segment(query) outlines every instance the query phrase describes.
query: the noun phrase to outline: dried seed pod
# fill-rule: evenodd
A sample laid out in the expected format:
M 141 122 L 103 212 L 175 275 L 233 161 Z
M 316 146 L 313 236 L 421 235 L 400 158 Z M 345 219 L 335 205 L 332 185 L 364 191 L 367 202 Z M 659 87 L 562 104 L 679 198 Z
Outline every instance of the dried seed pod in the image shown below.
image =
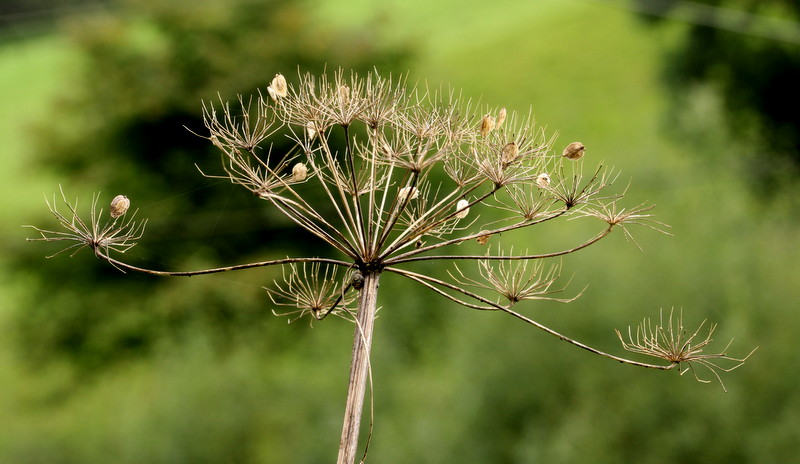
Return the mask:
M 537 176 L 536 180 L 536 184 L 541 188 L 546 188 L 550 185 L 551 181 L 551 180 L 549 175 L 545 173 L 541 173 Z
M 312 121 L 308 121 L 305 126 L 306 133 L 309 140 L 313 139 L 317 133 L 316 126 L 316 124 Z
M 488 114 L 482 118 L 480 126 L 480 132 L 481 136 L 486 137 L 495 127 L 495 118 Z
M 400 189 L 398 193 L 398 201 L 403 202 L 407 200 L 413 200 L 419 197 L 419 190 L 415 187 L 406 186 Z
M 338 89 L 338 93 L 339 101 L 340 105 L 345 106 L 349 102 L 350 94 L 350 90 L 348 86 L 346 85 L 341 85 Z
M 287 83 L 283 75 L 279 73 L 275 76 L 271 82 L 271 85 L 267 89 L 269 94 L 272 99 L 277 101 L 280 98 L 286 97 L 288 94 L 288 90 Z
M 113 218 L 118 218 L 126 213 L 130 206 L 130 201 L 127 196 L 121 195 L 116 195 L 112 200 L 110 206 L 110 216 Z
M 565 148 L 562 154 L 565 157 L 571 160 L 577 160 L 584 156 L 585 152 L 585 148 L 583 144 L 579 142 L 572 142 Z
M 301 162 L 294 164 L 292 171 L 291 181 L 301 182 L 307 178 L 308 170 L 305 164 Z
M 462 199 L 457 202 L 456 207 L 457 212 L 455 215 L 456 218 L 461 219 L 465 218 L 469 212 L 469 201 L 465 199 Z
M 505 120 L 507 116 L 507 112 L 505 107 L 501 108 L 498 114 L 496 122 L 496 127 L 494 128 L 498 129 L 501 127 Z
M 508 142 L 503 148 L 501 154 L 501 162 L 504 167 L 506 167 L 515 161 L 519 156 L 519 148 L 515 142 Z

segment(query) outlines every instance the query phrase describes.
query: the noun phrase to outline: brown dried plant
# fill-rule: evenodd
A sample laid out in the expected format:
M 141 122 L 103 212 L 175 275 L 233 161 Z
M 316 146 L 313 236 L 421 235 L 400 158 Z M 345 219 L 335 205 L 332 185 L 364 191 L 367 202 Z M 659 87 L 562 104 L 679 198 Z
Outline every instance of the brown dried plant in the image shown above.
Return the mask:
M 41 236 L 33 240 L 71 242 L 64 251 L 89 247 L 96 256 L 121 269 L 167 276 L 187 276 L 282 264 L 284 277 L 268 293 L 275 305 L 296 308 L 278 313 L 294 319 L 308 315 L 316 321 L 332 313 L 354 318 L 356 324 L 351 371 L 338 463 L 355 463 L 380 279 L 386 273 L 405 277 L 466 308 L 504 312 L 580 348 L 623 363 L 668 371 L 679 364 L 707 366 L 718 378 L 715 359 L 743 360 L 699 353 L 711 339 L 692 346 L 694 336 L 681 340 L 682 325 L 641 329 L 625 349 L 662 358 L 666 364 L 648 364 L 605 353 L 547 327 L 510 307 L 528 300 L 550 299 L 569 303 L 580 295 L 555 299 L 559 267 L 544 268 L 543 260 L 571 254 L 594 244 L 619 227 L 631 239 L 629 226 L 640 224 L 663 232 L 667 226 L 652 219 L 645 204 L 628 209 L 617 206 L 625 193 L 606 193 L 618 176 L 601 164 L 586 177 L 581 166 L 591 157 L 580 143 L 580 156 L 565 156 L 530 116 L 475 104 L 453 91 L 406 85 L 405 79 L 385 78 L 374 72 L 363 77 L 340 70 L 330 75 L 300 74 L 293 85 L 279 73 L 267 90 L 270 98 L 239 99 L 238 105 L 204 103 L 203 113 L 208 140 L 221 151 L 223 173 L 216 175 L 244 187 L 330 247 L 332 257 L 295 257 L 202 270 L 177 272 L 147 269 L 128 264 L 110 256 L 111 252 L 124 252 L 140 238 L 144 226 L 122 216 L 104 223 L 96 209 L 99 196 L 94 197 L 88 223 L 80 219 L 76 204 L 65 202 L 71 214 L 64 216 L 48 203 L 65 232 L 34 228 Z M 566 218 L 600 219 L 603 225 L 599 232 L 564 250 L 517 253 L 504 242 L 530 227 Z M 470 260 L 478 269 L 471 274 L 463 265 L 441 278 L 409 269 L 422 260 L 454 264 Z M 272 157 L 271 137 L 288 136 L 295 144 L 291 150 Z M 474 241 L 492 245 L 483 253 L 461 252 L 459 245 Z M 662 350 L 668 340 L 683 343 L 678 351 Z M 306 194 L 314 188 L 322 195 Z
M 702 338 L 698 337 L 705 326 L 706 320 L 702 321 L 696 330 L 690 334 L 684 327 L 682 310 L 673 318 L 675 311 L 671 309 L 665 325 L 663 310 L 659 313 L 659 323 L 654 326 L 649 318 L 645 318 L 637 327 L 635 338 L 630 327 L 628 329 L 628 339 L 627 343 L 618 329 L 616 332 L 625 350 L 636 353 L 661 359 L 671 363 L 671 366 L 680 368 L 683 363 L 686 367 L 679 371 L 681 375 L 691 370 L 696 380 L 707 384 L 711 381 L 700 377 L 694 365 L 705 368 L 715 377 L 722 387 L 726 391 L 719 372 L 729 372 L 743 365 L 756 349 L 743 358 L 730 357 L 726 353 L 733 340 L 730 341 L 720 353 L 704 353 L 703 350 L 713 341 L 712 336 L 718 324 L 710 324 L 707 330 L 707 334 Z M 731 363 L 730 367 L 724 367 L 720 362 Z

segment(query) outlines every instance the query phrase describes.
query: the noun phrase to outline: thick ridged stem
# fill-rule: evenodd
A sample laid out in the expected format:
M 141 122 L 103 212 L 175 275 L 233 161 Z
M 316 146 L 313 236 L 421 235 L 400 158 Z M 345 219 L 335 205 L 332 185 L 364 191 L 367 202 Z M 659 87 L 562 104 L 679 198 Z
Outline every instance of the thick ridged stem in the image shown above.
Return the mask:
M 360 290 L 359 302 L 357 312 L 357 321 L 355 331 L 348 391 L 338 458 L 337 464 L 354 464 L 358 447 L 358 440 L 366 388 L 367 388 L 372 337 L 377 306 L 377 294 L 380 272 L 365 272 L 363 286 Z

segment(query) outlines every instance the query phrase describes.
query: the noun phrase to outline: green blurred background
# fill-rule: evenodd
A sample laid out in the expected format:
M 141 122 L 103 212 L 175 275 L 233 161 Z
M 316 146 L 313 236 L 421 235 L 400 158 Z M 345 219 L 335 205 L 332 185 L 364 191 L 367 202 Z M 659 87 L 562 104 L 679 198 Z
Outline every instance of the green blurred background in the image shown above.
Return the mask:
M 200 101 L 263 90 L 274 74 L 338 67 L 408 73 L 410 81 L 450 84 L 483 103 L 532 114 L 562 145 L 578 139 L 587 146 L 587 168 L 603 162 L 621 171 L 619 190 L 629 183 L 628 206 L 652 201 L 659 219 L 671 225 L 670 238 L 645 229 L 632 230 L 643 251 L 619 234 L 562 261 L 570 290 L 589 289 L 573 304 L 532 303 L 523 311 L 563 333 L 607 351 L 622 353 L 614 332 L 673 307 L 682 308 L 686 326 L 718 321 L 717 350 L 734 337 L 733 357 L 760 348 L 745 366 L 724 376 L 728 394 L 717 383 L 699 384 L 688 374 L 634 369 L 584 352 L 503 315 L 463 310 L 388 274 L 381 282 L 384 298 L 372 353 L 375 419 L 369 463 L 683 462 L 800 462 L 800 367 L 795 344 L 800 330 L 798 249 L 797 128 L 794 123 L 772 124 L 731 94 L 762 101 L 758 83 L 732 79 L 736 65 L 756 69 L 771 56 L 778 70 L 798 62 L 798 43 L 771 39 L 745 28 L 735 31 L 694 27 L 690 15 L 656 20 L 639 14 L 647 2 L 560 0 L 475 2 L 406 0 L 184 1 L 134 0 L 121 2 L 8 2 L 0 14 L 1 257 L 0 264 L 0 463 L 332 463 L 338 446 L 353 328 L 342 320 L 290 324 L 273 315 L 263 287 L 278 275 L 270 269 L 183 279 L 160 279 L 120 273 L 85 253 L 44 260 L 54 249 L 26 242 L 22 224 L 52 225 L 41 194 L 55 194 L 60 184 L 87 209 L 92 192 L 102 191 L 102 202 L 124 192 L 150 221 L 144 240 L 126 255 L 133 262 L 159 268 L 188 269 L 320 251 L 297 239 L 291 225 L 239 188 L 200 176 L 193 164 L 214 173 L 219 157 L 183 126 L 200 131 Z M 581 238 L 578 221 L 514 237 L 514 246 L 551 250 Z M 796 2 L 774 1 L 756 17 L 798 18 Z M 692 76 L 690 63 L 711 63 L 725 44 L 742 53 Z M 667 17 L 670 9 L 646 9 Z

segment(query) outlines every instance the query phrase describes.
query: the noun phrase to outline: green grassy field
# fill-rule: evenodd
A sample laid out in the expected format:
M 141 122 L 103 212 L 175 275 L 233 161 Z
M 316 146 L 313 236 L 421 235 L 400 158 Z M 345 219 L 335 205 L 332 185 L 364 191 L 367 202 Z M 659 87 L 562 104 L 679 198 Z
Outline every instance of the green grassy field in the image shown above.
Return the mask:
M 587 169 L 602 161 L 620 170 L 619 191 L 629 184 L 627 205 L 654 202 L 659 219 L 671 225 L 669 237 L 644 229 L 631 229 L 643 251 L 619 235 L 563 261 L 573 291 L 589 286 L 584 296 L 570 305 L 542 304 L 531 313 L 556 329 L 613 352 L 621 352 L 612 330 L 658 315 L 659 308 L 682 308 L 689 327 L 706 318 L 721 324 L 715 335 L 720 350 L 734 336 L 731 355 L 744 355 L 757 344 L 760 348 L 748 364 L 724 377 L 728 395 L 716 384 L 697 384 L 691 377 L 637 370 L 594 357 L 500 315 L 467 312 L 430 302 L 426 295 L 408 294 L 397 312 L 385 310 L 379 319 L 375 345 L 376 427 L 370 462 L 789 462 L 795 458 L 800 420 L 796 347 L 798 311 L 797 201 L 791 191 L 769 199 L 757 196 L 737 158 L 746 148 L 731 143 L 720 123 L 720 114 L 699 95 L 694 106 L 684 110 L 698 121 L 688 136 L 668 124 L 669 102 L 659 81 L 661 59 L 682 30 L 679 23 L 651 30 L 627 12 L 590 1 L 495 1 L 469 5 L 454 1 L 350 2 L 320 1 L 316 12 L 328 25 L 374 24 L 386 42 L 411 40 L 419 46 L 419 58 L 409 71 L 410 79 L 449 83 L 486 104 L 532 113 L 550 133 L 559 132 L 558 146 L 578 139 L 587 145 Z M 212 457 L 229 456 L 244 435 L 250 448 L 229 462 L 328 462 L 336 446 L 348 344 L 350 327 L 314 330 L 290 356 L 265 360 L 244 349 L 218 360 L 201 343 L 118 368 L 63 402 L 56 401 L 66 368 L 34 372 L 20 365 L 9 346 L 13 337 L 0 336 L 0 423 L 14 425 L 0 439 L 0 462 L 103 462 L 111 453 L 121 462 L 214 462 Z M 59 181 L 33 169 L 29 123 L 46 121 L 48 109 L 75 68 L 73 52 L 56 36 L 0 46 L 0 140 L 3 144 L 0 196 L 3 248 L 24 247 L 22 224 L 43 216 L 42 192 L 53 194 Z M 25 283 L 3 264 L 0 304 L 5 309 L 25 304 Z M 560 236 L 517 237 L 517 246 L 559 247 L 586 233 L 578 220 Z M 405 352 L 403 333 L 426 340 L 412 364 Z M 412 325 L 432 314 L 447 320 L 436 333 Z M 389 294 L 407 289 L 388 279 L 382 283 Z M 13 331 L 0 309 L 0 331 Z M 342 342 L 342 353 L 319 356 Z

